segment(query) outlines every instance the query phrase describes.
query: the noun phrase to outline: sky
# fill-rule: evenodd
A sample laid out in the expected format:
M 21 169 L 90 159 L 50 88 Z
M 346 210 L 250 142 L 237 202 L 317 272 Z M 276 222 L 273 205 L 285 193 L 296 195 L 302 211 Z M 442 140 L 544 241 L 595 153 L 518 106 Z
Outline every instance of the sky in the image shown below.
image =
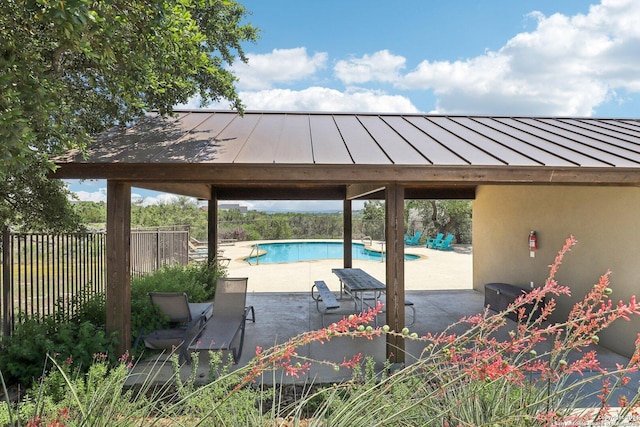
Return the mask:
M 240 0 L 251 14 L 247 20 L 260 29 L 260 40 L 243 45 L 249 63 L 236 62 L 230 68 L 238 78 L 237 88 L 247 110 L 376 112 L 527 116 L 640 117 L 640 0 L 448 0 L 406 0 L 399 2 L 376 0 L 334 0 L 312 1 L 288 0 Z M 243 201 L 250 209 L 295 211 L 300 210 L 333 209 L 333 203 Z M 69 181 L 70 188 L 82 200 L 106 200 L 106 182 Z M 175 196 L 133 189 L 133 197 L 145 204 L 167 201 Z M 201 108 L 199 99 L 176 108 Z M 208 105 L 206 109 L 228 109 L 228 103 Z M 335 202 L 335 210 L 341 209 L 342 202 Z

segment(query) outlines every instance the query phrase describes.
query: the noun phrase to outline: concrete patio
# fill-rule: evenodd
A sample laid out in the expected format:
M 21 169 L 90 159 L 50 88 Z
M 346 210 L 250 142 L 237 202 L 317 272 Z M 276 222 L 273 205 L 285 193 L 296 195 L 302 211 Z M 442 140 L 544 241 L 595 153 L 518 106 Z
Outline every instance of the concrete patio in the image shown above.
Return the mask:
M 247 266 L 240 258 L 249 254 L 246 248 L 235 245 L 225 250 L 225 255 L 244 253 L 231 259 L 228 276 L 249 277 L 248 305 L 255 306 L 256 323 L 247 322 L 243 354 L 235 368 L 242 368 L 254 357 L 257 346 L 265 349 L 284 342 L 304 332 L 321 328 L 321 317 L 311 296 L 310 291 L 313 280 L 325 280 L 332 290 L 339 291 L 339 281 L 332 275 L 331 268 L 340 267 L 341 260 L 329 260 L 286 264 Z M 424 248 L 407 248 L 407 252 L 422 254 L 422 259 L 406 263 L 407 283 L 406 298 L 413 302 L 416 310 L 416 323 L 409 329 L 419 335 L 441 332 L 465 316 L 481 313 L 484 309 L 484 294 L 471 288 L 471 247 L 463 246 L 446 253 Z M 298 355 L 309 360 L 340 362 L 358 353 L 373 357 L 378 367 L 383 367 L 386 343 L 383 337 L 371 340 L 365 339 L 336 338 L 324 343 L 313 343 L 297 350 Z M 332 367 L 313 363 L 311 369 L 303 376 L 293 378 L 281 372 L 268 372 L 261 380 L 265 382 L 330 383 L 350 378 L 352 372 L 345 368 L 335 371 Z M 625 364 L 628 359 L 599 347 L 598 354 L 602 365 L 608 369 L 614 369 L 617 363 Z M 384 262 L 355 262 L 353 267 L 360 267 L 373 275 L 380 274 L 384 279 Z M 423 348 L 420 342 L 406 340 L 406 364 L 419 356 Z M 336 321 L 353 310 L 353 301 L 342 300 L 339 314 L 325 316 L 325 324 Z M 201 354 L 197 375 L 199 381 L 206 381 L 208 374 L 208 354 Z M 159 367 L 155 362 L 147 360 L 135 368 L 134 372 L 141 374 L 134 381 L 141 381 L 152 367 Z M 157 381 L 168 379 L 172 373 L 171 366 L 166 366 L 153 374 Z M 597 382 L 582 392 L 587 394 L 594 393 L 593 400 L 600 386 Z M 640 375 L 627 385 L 628 390 L 638 390 Z M 183 365 L 181 374 L 187 376 L 191 368 Z M 378 325 L 385 324 L 384 313 L 378 316 Z M 501 333 L 505 336 L 509 331 L 505 329 Z M 411 315 L 407 311 L 407 322 Z M 510 326 L 515 326 L 514 322 L 509 321 Z M 435 284 L 429 280 L 439 280 Z

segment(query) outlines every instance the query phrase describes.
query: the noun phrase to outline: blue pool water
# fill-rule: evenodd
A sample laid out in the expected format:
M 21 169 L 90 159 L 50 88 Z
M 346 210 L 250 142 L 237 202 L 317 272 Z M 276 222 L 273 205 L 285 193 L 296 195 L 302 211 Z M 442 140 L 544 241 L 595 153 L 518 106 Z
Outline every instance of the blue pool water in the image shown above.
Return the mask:
M 283 242 L 277 243 L 260 244 L 259 249 L 266 252 L 257 260 L 255 256 L 244 259 L 251 264 L 261 263 L 259 264 L 282 263 L 317 260 L 324 259 L 343 259 L 343 242 Z M 380 252 L 366 249 L 363 244 L 353 243 L 352 248 L 353 259 L 360 260 L 381 261 L 381 256 Z M 414 260 L 420 257 L 416 255 L 405 254 L 405 260 Z

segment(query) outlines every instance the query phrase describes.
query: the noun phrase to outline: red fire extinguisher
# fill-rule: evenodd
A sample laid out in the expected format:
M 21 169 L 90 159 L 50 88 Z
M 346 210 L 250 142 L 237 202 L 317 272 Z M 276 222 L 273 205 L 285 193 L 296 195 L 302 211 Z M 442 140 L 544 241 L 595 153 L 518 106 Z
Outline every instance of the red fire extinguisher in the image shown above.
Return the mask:
M 537 242 L 537 238 L 536 233 L 535 231 L 531 231 L 529 235 L 528 241 L 529 243 L 529 250 L 531 251 L 536 250 L 538 249 Z

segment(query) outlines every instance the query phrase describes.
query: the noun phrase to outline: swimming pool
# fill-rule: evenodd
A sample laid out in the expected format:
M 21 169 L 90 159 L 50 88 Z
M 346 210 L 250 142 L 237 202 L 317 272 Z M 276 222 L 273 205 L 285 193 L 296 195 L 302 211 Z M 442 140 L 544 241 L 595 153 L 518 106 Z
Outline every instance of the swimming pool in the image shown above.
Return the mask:
M 343 242 L 279 242 L 277 243 L 267 243 L 258 245 L 261 253 L 264 253 L 258 257 L 254 256 L 243 259 L 252 264 L 260 263 L 260 264 L 283 263 L 306 261 L 326 259 L 343 259 Z M 364 244 L 356 243 L 352 243 L 352 255 L 354 260 L 360 260 L 381 261 L 381 252 L 367 249 Z M 417 255 L 405 254 L 405 260 L 414 260 L 420 257 Z

